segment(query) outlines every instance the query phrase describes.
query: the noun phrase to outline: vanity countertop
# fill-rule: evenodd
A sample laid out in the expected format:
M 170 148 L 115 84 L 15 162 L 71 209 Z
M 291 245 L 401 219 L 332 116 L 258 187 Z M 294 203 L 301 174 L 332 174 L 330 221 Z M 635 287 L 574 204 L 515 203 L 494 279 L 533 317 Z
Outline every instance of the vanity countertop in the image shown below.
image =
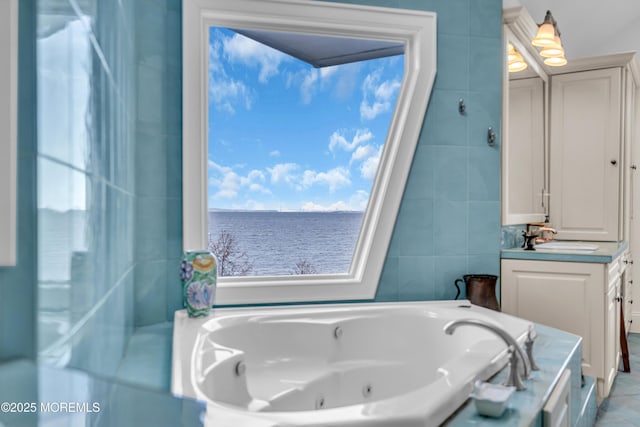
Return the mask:
M 551 261 L 585 262 L 594 263 L 610 263 L 623 253 L 628 247 L 628 241 L 614 242 L 598 242 L 584 241 L 578 242 L 568 241 L 565 243 L 572 243 L 588 245 L 597 245 L 599 248 L 593 251 L 577 250 L 562 250 L 538 248 L 534 251 L 529 251 L 519 248 L 505 249 L 501 250 L 501 259 L 508 259 L 536 260 Z

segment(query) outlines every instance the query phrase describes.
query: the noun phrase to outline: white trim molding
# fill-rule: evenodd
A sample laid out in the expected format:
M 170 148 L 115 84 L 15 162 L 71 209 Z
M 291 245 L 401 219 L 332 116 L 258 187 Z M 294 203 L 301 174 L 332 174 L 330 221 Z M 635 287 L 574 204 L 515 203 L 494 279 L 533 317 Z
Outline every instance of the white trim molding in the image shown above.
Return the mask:
M 8 0 L 0 2 L 0 15 L 2 22 L 0 26 L 0 266 L 14 266 L 16 262 L 16 228 L 17 192 L 17 91 L 18 81 L 17 77 L 18 67 L 18 0 Z
M 374 298 L 423 121 L 436 73 L 436 14 L 429 12 L 305 0 L 183 0 L 183 246 L 185 250 L 207 248 L 208 96 L 208 56 L 210 27 L 242 28 L 394 41 L 405 44 L 405 74 L 385 144 L 349 273 L 329 275 L 221 277 L 218 282 L 216 305 L 352 300 L 365 300 Z

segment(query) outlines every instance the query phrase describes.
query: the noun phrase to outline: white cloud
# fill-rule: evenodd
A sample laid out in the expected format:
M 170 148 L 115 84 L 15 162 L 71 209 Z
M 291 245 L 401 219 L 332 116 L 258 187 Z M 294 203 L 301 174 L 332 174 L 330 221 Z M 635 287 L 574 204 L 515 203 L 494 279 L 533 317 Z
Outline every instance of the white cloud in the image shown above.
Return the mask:
M 391 100 L 400 87 L 401 83 L 397 79 L 380 82 L 381 76 L 381 70 L 376 70 L 365 78 L 362 86 L 363 98 L 360 105 L 360 111 L 361 119 L 366 120 L 372 120 L 380 114 L 389 111 L 391 107 Z
M 301 210 L 304 211 L 326 212 L 335 211 L 340 211 L 351 210 L 348 204 L 343 201 L 338 201 L 329 205 L 325 205 L 319 204 L 312 202 L 306 202 L 301 206 Z
M 338 131 L 336 131 L 331 135 L 329 143 L 329 149 L 332 153 L 337 147 L 342 149 L 345 151 L 352 151 L 360 144 L 368 141 L 373 138 L 373 134 L 367 129 L 358 129 L 355 135 L 351 141 L 349 141 Z
M 333 94 L 337 99 L 342 101 L 350 99 L 360 84 L 359 73 L 362 66 L 360 63 L 356 62 L 355 63 L 345 64 L 339 67 L 339 72 L 336 76 L 336 82 L 333 89 Z
M 378 151 L 373 155 L 372 155 L 362 162 L 360 168 L 361 176 L 366 179 L 371 180 L 375 177 L 378 167 L 382 151 L 382 147 L 379 147 Z
M 368 203 L 369 197 L 369 193 L 363 190 L 359 190 L 350 197 L 349 204 L 352 208 L 352 210 L 356 210 L 363 211 L 366 209 Z
M 223 173 L 221 177 L 215 178 L 210 179 L 209 183 L 215 187 L 219 190 L 214 194 L 214 197 L 219 198 L 225 198 L 232 199 L 237 197 L 239 191 L 241 186 L 240 182 L 240 178 L 235 172 L 231 171 L 227 171 L 226 173 Z
M 350 185 L 351 183 L 349 170 L 343 167 L 336 167 L 336 168 L 323 172 L 318 172 L 310 170 L 306 170 L 303 175 L 301 186 L 297 189 L 305 189 L 310 187 L 315 184 L 325 185 L 329 187 L 330 192 L 334 192 L 336 189 Z
M 308 104 L 311 102 L 315 87 L 315 84 L 319 76 L 319 72 L 315 69 L 311 69 L 304 75 L 302 83 L 300 87 L 301 94 L 303 103 Z
M 271 176 L 271 183 L 276 184 L 281 182 L 290 183 L 294 182 L 295 176 L 292 172 L 298 169 L 298 165 L 294 163 L 284 163 L 280 164 L 275 164 L 272 168 L 267 168 L 267 170 Z
M 352 154 L 351 158 L 350 163 L 368 158 L 369 157 L 374 154 L 376 150 L 374 146 L 370 145 L 362 145 L 357 147 L 355 151 Z
M 339 67 L 340 66 L 330 66 L 326 67 L 320 68 L 320 77 L 324 79 L 325 79 L 332 76 L 333 75 L 338 71 Z
M 324 90 L 330 87 L 330 82 L 338 73 L 340 66 L 333 66 L 317 69 L 304 69 L 294 73 L 286 73 L 285 83 L 287 88 L 299 86 L 300 93 L 303 104 L 307 105 L 310 104 L 314 97 L 319 91 Z
M 217 190 L 213 196 L 216 199 L 224 198 L 229 199 L 234 199 L 238 197 L 240 191 L 245 188 L 253 192 L 260 192 L 266 194 L 271 194 L 271 191 L 260 183 L 266 180 L 264 173 L 259 170 L 251 170 L 246 176 L 242 176 L 236 172 L 232 167 L 224 166 L 220 165 L 209 159 L 209 170 L 212 175 L 209 179 L 209 186 L 213 187 Z
M 259 81 L 266 84 L 270 78 L 279 73 L 279 67 L 281 63 L 287 59 L 287 55 L 277 50 L 253 40 L 240 34 L 234 34 L 232 37 L 223 39 L 223 46 L 225 55 L 233 62 L 240 62 L 252 66 L 257 66 L 260 68 L 259 75 Z
M 269 153 L 270 158 L 271 157 L 280 157 L 281 154 L 279 150 L 274 150 Z
M 369 194 L 363 190 L 359 190 L 350 197 L 348 202 L 340 200 L 329 204 L 321 204 L 309 201 L 302 204 L 301 210 L 306 211 L 317 211 L 321 212 L 340 211 L 365 211 L 368 202 Z
M 252 103 L 251 90 L 241 81 L 233 78 L 228 75 L 222 64 L 221 57 L 222 44 L 217 40 L 209 46 L 209 97 L 215 108 L 220 111 L 225 111 L 231 114 L 235 113 L 235 107 L 240 104 L 247 110 L 251 109 Z
M 250 191 L 255 192 L 260 192 L 266 194 L 271 194 L 270 190 L 258 182 L 265 182 L 265 175 L 262 171 L 258 170 L 252 170 L 246 177 L 242 177 L 240 181 L 242 186 L 247 187 Z

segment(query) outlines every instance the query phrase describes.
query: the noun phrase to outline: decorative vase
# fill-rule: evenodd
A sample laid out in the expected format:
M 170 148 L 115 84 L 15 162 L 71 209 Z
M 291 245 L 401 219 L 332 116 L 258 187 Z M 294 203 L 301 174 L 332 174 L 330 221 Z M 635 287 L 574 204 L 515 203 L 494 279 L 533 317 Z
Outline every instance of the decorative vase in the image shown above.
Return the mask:
M 457 294 L 455 299 L 459 299 L 460 291 L 459 283 L 464 282 L 466 285 L 466 298 L 473 304 L 488 308 L 497 311 L 501 311 L 495 291 L 498 276 L 485 274 L 471 274 L 462 276 L 464 278 L 455 280 L 454 284 L 457 289 Z
M 203 250 L 197 251 L 188 251 L 183 254 L 183 259 L 181 265 L 181 275 L 183 290 L 183 303 L 187 311 L 189 317 L 197 317 L 209 315 L 214 304 L 215 298 L 217 279 L 217 261 L 215 257 L 211 252 Z

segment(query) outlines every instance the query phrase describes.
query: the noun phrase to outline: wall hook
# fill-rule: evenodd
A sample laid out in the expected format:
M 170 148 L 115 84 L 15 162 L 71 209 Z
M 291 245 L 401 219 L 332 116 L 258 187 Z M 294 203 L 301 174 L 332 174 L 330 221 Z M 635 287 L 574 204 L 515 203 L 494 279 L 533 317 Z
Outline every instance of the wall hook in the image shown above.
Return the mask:
M 464 100 L 461 98 L 460 97 L 458 107 L 460 115 L 461 114 L 465 114 L 466 112 L 466 106 Z
M 495 144 L 496 138 L 496 134 L 492 127 L 490 126 L 488 129 L 487 138 L 487 142 L 489 146 L 493 146 Z

